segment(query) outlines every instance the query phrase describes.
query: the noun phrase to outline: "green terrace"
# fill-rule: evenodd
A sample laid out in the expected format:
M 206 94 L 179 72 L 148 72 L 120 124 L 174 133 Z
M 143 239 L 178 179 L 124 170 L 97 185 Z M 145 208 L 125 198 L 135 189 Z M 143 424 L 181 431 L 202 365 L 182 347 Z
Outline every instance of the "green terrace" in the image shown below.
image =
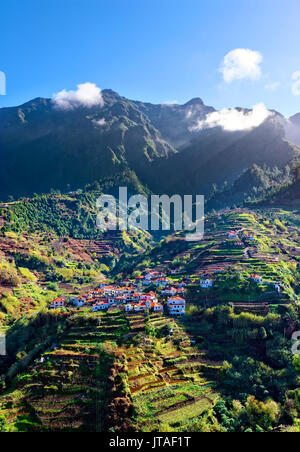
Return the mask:
M 109 371 L 115 360 L 115 356 L 110 350 L 110 341 L 115 340 L 129 329 L 126 320 L 118 314 L 79 316 L 73 319 L 72 325 L 63 336 L 61 341 L 56 346 L 52 346 L 27 368 L 25 373 L 19 374 L 12 383 L 13 388 L 1 397 L 0 408 L 1 412 L 6 418 L 12 431 L 28 432 L 33 431 L 103 431 L 107 429 L 107 406 L 112 397 L 111 390 L 112 382 L 108 379 Z

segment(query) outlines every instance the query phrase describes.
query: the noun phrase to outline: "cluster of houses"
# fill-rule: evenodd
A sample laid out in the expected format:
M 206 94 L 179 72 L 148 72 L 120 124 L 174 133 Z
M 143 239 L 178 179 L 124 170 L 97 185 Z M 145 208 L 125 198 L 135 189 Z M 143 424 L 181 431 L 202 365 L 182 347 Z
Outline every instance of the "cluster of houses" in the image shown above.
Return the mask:
M 139 276 L 131 280 L 125 279 L 119 284 L 109 284 L 103 283 L 97 288 L 88 292 L 83 295 L 70 298 L 70 304 L 77 307 L 89 307 L 93 312 L 104 311 L 113 306 L 119 305 L 123 305 L 125 312 L 131 313 L 147 311 L 151 311 L 157 313 L 165 313 L 178 316 L 185 315 L 186 310 L 185 291 L 186 285 L 193 281 L 186 278 L 176 282 L 166 277 L 163 273 L 155 271 L 147 271 L 143 276 Z M 222 272 L 222 267 L 209 271 L 203 272 L 200 276 L 199 284 L 202 289 L 209 289 L 213 288 L 216 274 Z M 279 282 L 264 281 L 262 275 L 254 274 L 249 277 L 255 283 L 261 285 L 268 285 L 280 293 L 283 285 Z M 67 304 L 64 297 L 58 297 L 52 301 L 49 308 L 55 309 L 63 307 Z
M 228 248 L 243 248 L 245 244 L 251 245 L 249 244 L 253 243 L 252 244 L 256 241 L 256 239 L 255 235 L 251 232 L 245 230 L 239 233 L 241 234 L 241 238 L 238 232 L 233 231 L 229 231 L 227 234 L 227 239 L 223 241 L 223 246 L 227 247 Z
M 254 234 L 248 231 L 243 231 L 243 239 L 251 242 L 255 242 L 256 240 L 256 238 Z
M 243 248 L 244 246 L 244 244 L 242 240 L 241 241 L 237 233 L 233 231 L 229 231 L 227 234 L 227 240 L 223 241 L 223 246 L 230 248 Z
M 254 274 L 250 276 L 250 279 L 254 282 L 258 284 L 264 285 L 268 285 L 272 287 L 273 289 L 279 293 L 281 292 L 282 285 L 281 282 L 265 281 L 262 276 L 257 274 Z
M 164 313 L 164 305 L 161 299 L 159 302 L 156 290 L 159 287 L 161 296 L 164 299 L 167 312 L 172 315 L 185 315 L 185 307 L 184 288 L 186 284 L 182 282 L 175 284 L 162 273 L 154 271 L 149 271 L 143 276 L 139 276 L 134 280 L 125 280 L 120 284 L 110 284 L 103 283 L 97 288 L 88 292 L 83 295 L 70 298 L 70 304 L 76 307 L 90 307 L 93 312 L 104 311 L 114 305 L 124 305 L 125 312 L 142 312 L 147 310 L 158 313 Z M 67 304 L 65 298 L 60 297 L 53 300 L 49 307 L 53 309 L 64 307 Z M 149 290 L 150 284 L 155 290 Z

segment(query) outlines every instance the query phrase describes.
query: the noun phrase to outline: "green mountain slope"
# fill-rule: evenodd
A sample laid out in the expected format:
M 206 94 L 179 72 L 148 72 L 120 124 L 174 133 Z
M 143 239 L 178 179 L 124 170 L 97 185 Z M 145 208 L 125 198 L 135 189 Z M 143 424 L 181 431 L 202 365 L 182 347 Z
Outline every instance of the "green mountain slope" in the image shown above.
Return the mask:
M 255 164 L 281 168 L 299 156 L 299 148 L 286 140 L 286 130 L 281 115 L 276 114 L 255 129 L 229 133 L 219 127 L 195 131 L 195 124 L 214 111 L 213 107 L 205 106 L 202 100 L 197 98 L 183 105 L 157 105 L 129 100 L 110 90 L 103 90 L 103 106 L 74 108 L 66 110 L 58 109 L 51 99 L 38 98 L 19 107 L 0 109 L 0 199 L 4 200 L 10 195 L 15 197 L 28 196 L 34 193 L 49 192 L 51 188 L 69 191 L 129 169 L 135 172 L 142 184 L 151 190 L 160 193 L 199 193 L 208 195 L 213 184 L 233 183 L 245 170 Z

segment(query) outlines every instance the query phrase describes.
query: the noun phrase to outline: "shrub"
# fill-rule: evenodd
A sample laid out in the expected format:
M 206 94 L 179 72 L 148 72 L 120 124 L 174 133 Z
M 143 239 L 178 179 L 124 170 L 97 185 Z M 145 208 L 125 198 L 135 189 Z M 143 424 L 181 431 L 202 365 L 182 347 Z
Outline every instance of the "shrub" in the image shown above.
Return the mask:
M 29 279 L 31 281 L 36 281 L 37 278 L 36 277 L 33 273 L 32 274 L 28 268 L 20 267 L 18 268 L 20 269 L 18 269 L 21 275 L 27 279 Z

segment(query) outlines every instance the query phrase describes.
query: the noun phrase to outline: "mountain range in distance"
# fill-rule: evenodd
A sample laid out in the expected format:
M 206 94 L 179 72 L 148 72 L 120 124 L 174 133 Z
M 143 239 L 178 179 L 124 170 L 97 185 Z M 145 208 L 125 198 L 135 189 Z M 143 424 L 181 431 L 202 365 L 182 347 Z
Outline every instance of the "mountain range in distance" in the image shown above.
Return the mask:
M 110 90 L 102 90 L 102 105 L 89 106 L 79 105 L 73 108 L 59 108 L 52 99 L 37 98 L 20 106 L 0 109 L 0 200 L 4 201 L 10 196 L 16 198 L 57 189 L 64 192 L 74 190 L 129 170 L 134 174 L 141 185 L 151 192 L 162 194 L 202 194 L 209 196 L 213 185 L 220 187 L 225 183 L 233 187 L 243 173 L 254 165 L 283 169 L 288 165 L 292 167 L 300 158 L 300 113 L 288 119 L 276 112 L 269 112 L 258 124 L 252 111 L 241 109 L 234 110 L 238 115 L 238 121 L 246 121 L 245 126 L 239 124 L 238 130 L 228 129 L 228 119 L 235 122 L 235 117 L 231 118 L 204 104 L 200 98 L 195 98 L 183 105 L 161 105 L 129 100 Z

